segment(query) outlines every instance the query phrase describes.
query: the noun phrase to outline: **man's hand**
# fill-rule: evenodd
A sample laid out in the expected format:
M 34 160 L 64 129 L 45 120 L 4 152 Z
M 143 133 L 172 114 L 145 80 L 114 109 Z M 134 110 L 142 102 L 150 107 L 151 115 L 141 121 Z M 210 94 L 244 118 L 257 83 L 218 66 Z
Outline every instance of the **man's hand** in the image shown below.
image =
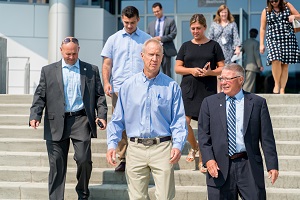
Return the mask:
M 105 130 L 107 125 L 106 121 L 104 119 L 96 118 L 95 122 L 100 129 L 101 130 Z M 98 126 L 97 122 L 100 121 L 101 121 L 103 126 L 102 128 Z
M 181 152 L 180 150 L 176 148 L 172 148 L 170 158 L 170 163 L 172 164 L 176 164 L 179 160 L 181 156 Z
M 209 173 L 213 178 L 218 178 L 218 170 L 220 170 L 218 166 L 216 161 L 214 160 L 209 160 L 208 162 L 207 160 L 206 166 Z
M 279 171 L 274 169 L 270 170 L 269 169 L 268 175 L 269 173 L 268 178 L 271 179 L 272 186 L 274 183 L 275 183 L 279 175 Z
M 104 90 L 105 94 L 111 97 L 112 88 L 111 84 L 107 83 L 108 84 L 104 84 Z
M 36 120 L 31 120 L 30 122 L 30 126 L 34 128 L 35 129 L 37 129 L 38 125 L 39 127 L 40 122 Z
M 114 166 L 116 166 L 117 162 L 116 161 L 116 153 L 115 149 L 111 148 L 113 149 L 109 149 L 107 152 L 106 156 L 108 163 Z

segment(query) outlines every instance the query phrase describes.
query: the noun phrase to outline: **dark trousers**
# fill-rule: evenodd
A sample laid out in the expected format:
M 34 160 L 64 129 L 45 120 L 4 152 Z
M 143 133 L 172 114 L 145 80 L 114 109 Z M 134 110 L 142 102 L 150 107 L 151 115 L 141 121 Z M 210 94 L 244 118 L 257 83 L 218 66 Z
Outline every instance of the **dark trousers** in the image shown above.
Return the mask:
M 224 185 L 220 187 L 214 187 L 208 186 L 208 200 L 238 200 L 238 195 L 244 200 L 266 200 L 266 193 L 265 188 L 260 188 L 256 183 L 252 174 L 252 170 L 250 169 L 250 165 L 247 158 L 238 158 L 230 161 L 229 172 L 228 176 Z
M 171 77 L 171 57 L 169 57 L 165 55 L 164 55 L 161 66 L 162 68 L 163 73 L 164 73 L 170 77 Z
M 88 120 L 86 116 L 74 116 L 70 117 L 66 117 L 65 120 L 64 131 L 63 138 L 59 141 L 46 141 L 50 169 L 49 176 L 49 200 L 64 200 L 64 195 L 66 176 L 68 157 L 68 153 L 71 139 L 73 144 L 74 150 L 74 154 L 73 158 L 76 162 L 77 166 L 77 172 L 76 177 L 78 182 L 76 186 L 76 191 L 78 195 L 78 199 L 88 199 L 89 195 L 89 191 L 88 186 L 92 170 L 91 151 L 91 141 L 90 130 Z

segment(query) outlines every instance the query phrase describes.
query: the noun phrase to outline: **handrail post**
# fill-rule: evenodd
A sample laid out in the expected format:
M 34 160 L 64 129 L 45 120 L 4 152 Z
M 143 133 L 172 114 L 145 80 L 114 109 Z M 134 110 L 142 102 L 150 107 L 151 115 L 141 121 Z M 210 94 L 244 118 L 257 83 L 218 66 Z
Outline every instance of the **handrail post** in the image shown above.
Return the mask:
M 30 82 L 30 59 L 28 56 L 27 61 L 25 66 L 24 81 L 24 94 L 29 94 Z

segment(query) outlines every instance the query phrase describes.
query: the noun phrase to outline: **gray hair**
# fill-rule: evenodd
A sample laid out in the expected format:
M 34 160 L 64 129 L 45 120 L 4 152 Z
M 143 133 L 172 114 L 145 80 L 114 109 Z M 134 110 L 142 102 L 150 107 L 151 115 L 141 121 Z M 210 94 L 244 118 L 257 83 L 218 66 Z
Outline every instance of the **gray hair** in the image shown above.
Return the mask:
M 222 70 L 223 72 L 223 70 L 227 70 L 236 72 L 236 75 L 239 76 L 245 77 L 245 72 L 244 68 L 240 65 L 236 63 L 232 63 L 225 65 Z
M 142 50 L 143 53 L 145 53 L 146 46 L 150 43 L 155 43 L 159 45 L 160 47 L 160 51 L 163 55 L 163 48 L 160 42 L 161 41 L 156 40 L 158 39 L 151 38 L 147 40 L 146 40 L 143 45 Z

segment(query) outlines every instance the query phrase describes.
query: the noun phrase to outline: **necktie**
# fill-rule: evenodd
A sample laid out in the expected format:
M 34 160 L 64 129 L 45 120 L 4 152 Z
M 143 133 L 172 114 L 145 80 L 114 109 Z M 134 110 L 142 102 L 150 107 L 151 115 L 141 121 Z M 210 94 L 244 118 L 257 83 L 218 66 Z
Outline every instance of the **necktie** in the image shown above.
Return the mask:
M 160 23 L 161 19 L 158 19 L 158 21 L 157 25 L 158 23 L 156 31 L 155 36 L 159 36 L 160 34 Z
M 235 97 L 229 97 L 230 99 L 228 114 L 227 121 L 228 140 L 228 150 L 229 156 L 232 156 L 235 152 L 236 154 L 236 110 Z

